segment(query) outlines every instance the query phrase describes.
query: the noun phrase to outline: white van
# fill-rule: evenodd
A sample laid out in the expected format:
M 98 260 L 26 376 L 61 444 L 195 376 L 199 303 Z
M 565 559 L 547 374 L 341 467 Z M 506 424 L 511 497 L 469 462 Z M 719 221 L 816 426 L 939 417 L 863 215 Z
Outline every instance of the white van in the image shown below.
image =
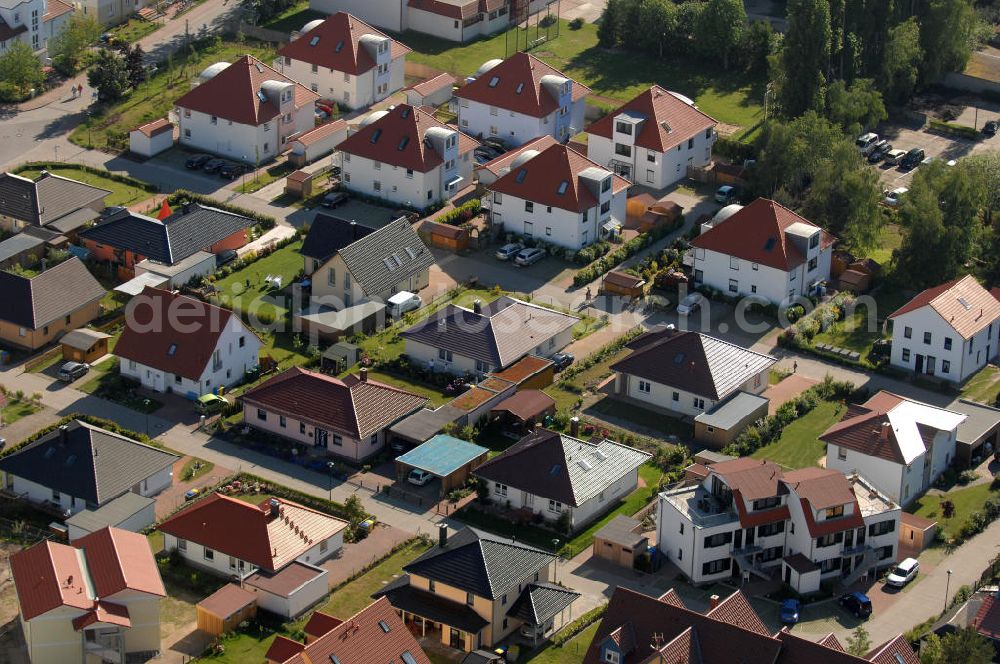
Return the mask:
M 869 132 L 862 135 L 856 141 L 856 145 L 862 154 L 867 156 L 874 148 L 881 138 L 877 134 Z
M 418 309 L 422 306 L 422 301 L 420 297 L 414 293 L 406 291 L 402 291 L 391 296 L 388 300 L 388 305 L 389 315 L 393 318 L 397 319 L 407 312 Z

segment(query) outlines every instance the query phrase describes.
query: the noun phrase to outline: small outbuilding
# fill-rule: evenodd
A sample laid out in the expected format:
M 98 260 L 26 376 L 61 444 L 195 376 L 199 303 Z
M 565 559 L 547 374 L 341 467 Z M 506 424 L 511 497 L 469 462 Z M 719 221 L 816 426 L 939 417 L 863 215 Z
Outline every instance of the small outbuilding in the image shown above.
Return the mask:
M 456 252 L 464 251 L 468 248 L 470 241 L 470 235 L 466 229 L 456 226 L 425 220 L 420 227 L 419 233 L 423 241 L 431 246 Z
M 449 425 L 458 421 L 466 416 L 465 412 L 446 403 L 435 410 L 425 408 L 401 420 L 390 427 L 389 431 L 395 441 L 405 446 L 415 446 L 424 443 L 440 432 Z
M 556 409 L 556 404 L 553 398 L 540 390 L 521 390 L 499 403 L 491 409 L 491 416 L 500 421 L 502 429 L 507 433 L 516 434 L 518 438 L 530 432 L 537 423 L 542 423 L 547 416 L 554 416 Z
M 62 350 L 63 360 L 87 363 L 92 363 L 108 354 L 109 350 L 109 340 L 111 336 L 105 333 L 87 328 L 82 328 L 69 332 L 60 339 Z
M 425 106 L 438 107 L 452 99 L 455 79 L 451 74 L 442 73 L 414 85 L 405 91 L 407 103 L 413 106 Z
M 325 569 L 299 561 L 294 561 L 275 573 L 259 570 L 246 577 L 243 582 L 243 588 L 253 594 L 257 605 L 260 609 L 279 616 L 287 620 L 295 619 L 324 598 L 328 592 L 328 580 L 329 572 Z
M 906 512 L 901 512 L 899 540 L 900 548 L 906 550 L 915 556 L 927 548 L 936 540 L 938 525 L 935 521 Z
M 593 557 L 607 560 L 624 567 L 633 568 L 637 560 L 648 549 L 648 537 L 642 533 L 642 524 L 638 520 L 622 515 L 617 515 L 595 534 L 593 544 Z
M 198 629 L 211 635 L 216 636 L 235 631 L 239 624 L 256 616 L 257 611 L 256 596 L 252 593 L 231 583 L 224 586 L 200 602 L 196 606 Z
M 958 426 L 955 454 L 956 465 L 963 468 L 974 467 L 986 457 L 995 452 L 998 442 L 998 430 L 1000 430 L 1000 409 L 965 399 L 958 399 L 949 405 L 949 409 L 965 414 L 967 418 Z
M 306 199 L 312 196 L 314 175 L 303 170 L 296 170 L 286 177 L 285 193 L 300 199 Z
M 386 313 L 384 303 L 373 301 L 367 301 L 338 311 L 321 305 L 312 305 L 300 313 L 295 315 L 294 319 L 299 328 L 308 338 L 326 342 L 338 342 L 341 338 L 359 333 L 368 334 L 381 330 L 384 325 Z
M 348 130 L 347 122 L 343 119 L 337 119 L 303 133 L 292 141 L 288 160 L 295 168 L 300 168 L 334 152 L 338 145 L 347 138 Z
M 148 158 L 170 149 L 173 145 L 173 136 L 174 124 L 165 118 L 161 118 L 136 127 L 129 132 L 129 148 L 132 153 Z
M 412 469 L 423 470 L 440 479 L 440 494 L 444 495 L 465 485 L 474 470 L 488 458 L 488 449 L 446 434 L 439 434 L 396 459 L 396 469 L 397 479 L 403 481 Z
M 815 563 L 802 553 L 795 553 L 784 557 L 782 561 L 782 580 L 799 594 L 804 595 L 820 591 L 821 567 Z
M 623 272 L 615 272 L 613 271 L 606 274 L 602 282 L 601 292 L 606 294 L 617 295 L 628 297 L 642 297 L 646 281 L 641 277 Z
M 321 358 L 321 371 L 325 373 L 339 374 L 356 364 L 361 360 L 361 350 L 359 346 L 347 342 L 341 341 L 330 346 L 323 354 Z
M 555 373 L 554 362 L 536 355 L 527 355 L 501 371 L 491 374 L 496 377 L 515 384 L 518 390 L 529 389 L 542 389 L 553 384 Z
M 725 401 L 715 406 L 712 410 L 701 413 L 694 418 L 694 437 L 696 442 L 714 449 L 721 449 L 727 445 L 750 424 L 768 415 L 769 398 L 741 391 Z

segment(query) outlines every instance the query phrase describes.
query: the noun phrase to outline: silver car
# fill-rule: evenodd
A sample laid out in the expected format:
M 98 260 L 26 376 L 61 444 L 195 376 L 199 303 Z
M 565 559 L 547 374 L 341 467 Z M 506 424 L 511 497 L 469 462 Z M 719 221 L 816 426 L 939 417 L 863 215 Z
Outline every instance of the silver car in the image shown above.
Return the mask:
M 538 248 L 528 248 L 522 250 L 515 255 L 514 260 L 515 264 L 519 266 L 529 266 L 542 260 L 545 256 L 545 250 Z

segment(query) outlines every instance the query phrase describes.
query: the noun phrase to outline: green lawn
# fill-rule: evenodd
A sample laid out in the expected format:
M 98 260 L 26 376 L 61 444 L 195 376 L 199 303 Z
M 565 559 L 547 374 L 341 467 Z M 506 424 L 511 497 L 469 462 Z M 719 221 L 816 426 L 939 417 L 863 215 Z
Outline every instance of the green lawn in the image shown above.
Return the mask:
M 415 541 L 404 547 L 363 575 L 332 593 L 327 602 L 316 609 L 343 619 L 352 616 L 372 602 L 371 595 L 402 573 L 402 568 L 425 551 L 430 546 L 419 541 Z
M 112 358 L 92 368 L 91 377 L 81 385 L 77 386 L 77 390 L 114 402 L 141 413 L 150 414 L 155 412 L 163 406 L 162 402 L 136 391 L 132 385 L 126 382 L 116 369 L 117 359 Z
M 727 72 L 713 65 L 681 57 L 654 58 L 645 53 L 606 50 L 597 45 L 597 25 L 585 24 L 578 30 L 570 30 L 566 21 L 562 21 L 559 37 L 555 37 L 555 26 L 551 31 L 552 38 L 531 50 L 532 54 L 592 89 L 594 96 L 611 98 L 606 100 L 591 98 L 592 102 L 609 109 L 632 98 L 653 84 L 659 84 L 695 99 L 700 109 L 721 122 L 746 128 L 756 125 L 762 118 L 763 81 L 750 80 L 741 72 Z M 421 33 L 407 32 L 400 39 L 415 51 L 407 56 L 409 61 L 421 63 L 458 75 L 472 75 L 486 60 L 505 57 L 505 33 L 461 45 Z M 534 39 L 536 30 L 532 26 L 529 36 Z
M 128 19 L 128 21 L 113 28 L 109 31 L 113 39 L 118 39 L 133 44 L 162 27 L 163 23 L 156 21 L 149 21 L 133 17 Z
M 780 438 L 776 441 L 754 452 L 752 457 L 762 459 L 767 459 L 785 467 L 794 469 L 816 465 L 817 460 L 825 454 L 825 444 L 818 440 L 818 436 L 830 426 L 839 420 L 845 410 L 845 406 L 835 402 L 820 402 L 815 409 L 786 426 Z
M 303 268 L 303 259 L 299 251 L 303 241 L 298 240 L 243 268 L 214 283 L 221 293 L 212 298 L 246 314 L 261 317 L 261 322 L 267 322 L 266 317 L 280 318 L 284 316 L 287 310 L 282 301 L 283 296 L 276 292 L 265 280 L 268 275 L 282 277 L 282 289 L 288 286 Z
M 376 370 L 370 370 L 368 375 L 370 379 L 400 388 L 425 397 L 430 401 L 430 407 L 435 408 L 454 399 L 456 395 L 452 394 L 447 394 L 439 390 L 432 386 L 414 382 L 408 379 L 399 377 Z M 357 370 L 352 370 L 347 373 L 351 373 Z
M 324 19 L 329 15 L 327 14 L 309 9 L 309 4 L 308 1 L 294 5 L 266 23 L 262 24 L 262 27 L 273 30 L 286 33 L 302 29 L 305 24 L 316 19 Z
M 9 425 L 24 417 L 28 416 L 41 410 L 41 407 L 34 404 L 26 400 L 9 403 L 2 408 L 2 416 L 0 416 L 0 421 L 5 425 Z
M 678 419 L 627 403 L 623 403 L 611 398 L 606 397 L 584 410 L 584 416 L 592 413 L 595 417 L 608 418 L 609 423 L 624 426 L 631 423 L 659 433 L 665 436 L 675 436 L 683 441 L 690 440 L 693 435 L 693 426 Z
M 956 535 L 971 513 L 981 509 L 986 501 L 992 494 L 989 483 L 972 486 L 953 490 L 944 495 L 926 495 L 917 500 L 908 510 L 919 516 L 938 521 L 941 539 L 946 540 Z M 954 505 L 954 515 L 946 520 L 942 515 L 940 504 L 942 500 L 951 500 Z
M 825 343 L 855 351 L 861 355 L 861 360 L 865 361 L 874 343 L 882 337 L 881 321 L 905 303 L 906 299 L 901 291 L 883 287 L 875 297 L 875 312 L 869 312 L 869 306 L 858 305 L 852 315 L 843 321 L 835 323 L 826 330 L 815 335 L 813 343 Z
M 140 188 L 131 186 L 72 166 L 67 166 L 47 169 L 50 173 L 82 182 L 97 187 L 111 191 L 110 195 L 105 199 L 108 206 L 129 206 L 148 199 L 155 194 Z M 40 171 L 27 169 L 14 172 L 26 178 L 35 179 L 40 175 Z
M 901 248 L 903 238 L 901 229 L 898 224 L 890 223 L 884 227 L 879 247 L 870 253 L 869 257 L 878 262 L 883 268 L 887 267 L 891 259 L 893 250 Z
M 1000 369 L 992 365 L 988 365 L 969 379 L 962 389 L 960 395 L 965 398 L 989 405 L 996 405 L 1000 392 Z
M 525 661 L 531 664 L 580 664 L 602 621 L 598 620 L 575 636 L 560 647 L 548 645 L 533 655 L 528 657 Z
M 149 121 L 166 116 L 178 98 L 188 91 L 200 72 L 211 64 L 221 61 L 231 62 L 245 54 L 252 55 L 269 64 L 273 59 L 275 52 L 272 46 L 248 41 L 242 44 L 227 42 L 183 49 L 173 56 L 171 67 L 163 64 L 154 76 L 142 84 L 125 99 L 108 107 L 100 107 L 85 121 L 79 124 L 69 137 L 73 143 L 86 147 L 104 147 L 110 145 L 119 147 L 127 144 L 129 129 Z
M 262 168 L 255 169 L 254 173 L 247 175 L 245 184 L 238 185 L 237 190 L 244 193 L 253 193 L 278 180 L 284 178 L 295 170 L 289 162 L 285 161 L 266 169 Z
M 190 458 L 182 468 L 180 481 L 192 481 L 210 472 L 214 467 L 214 463 L 197 458 Z

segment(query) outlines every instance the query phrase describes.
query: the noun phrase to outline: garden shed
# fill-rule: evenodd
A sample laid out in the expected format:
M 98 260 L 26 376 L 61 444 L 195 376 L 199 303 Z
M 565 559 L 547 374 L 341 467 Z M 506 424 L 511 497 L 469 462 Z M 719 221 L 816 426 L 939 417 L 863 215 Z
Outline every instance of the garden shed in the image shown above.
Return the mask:
M 161 118 L 136 127 L 129 132 L 129 148 L 132 153 L 149 158 L 173 147 L 173 138 L 174 124 L 165 118 Z
M 224 586 L 200 602 L 196 605 L 198 629 L 215 637 L 235 630 L 240 623 L 256 616 L 257 610 L 256 595 L 231 583 Z
M 468 231 L 460 227 L 425 220 L 420 229 L 421 238 L 431 246 L 457 252 L 466 250 L 470 242 L 470 237 Z
M 605 525 L 594 535 L 593 548 L 593 555 L 624 567 L 633 568 L 637 560 L 648 548 L 648 539 L 642 532 L 642 525 L 640 521 L 624 515 L 617 515 Z
M 623 272 L 612 271 L 606 274 L 603 281 L 601 290 L 603 293 L 628 297 L 642 297 L 646 281 L 641 277 Z
M 108 354 L 110 335 L 99 331 L 86 328 L 81 328 L 67 333 L 60 341 L 64 360 L 86 363 L 92 363 Z
M 313 195 L 313 175 L 303 170 L 296 170 L 286 177 L 285 193 L 300 199 L 306 199 Z
M 346 342 L 341 341 L 330 346 L 323 354 L 321 360 L 321 370 L 325 373 L 331 373 L 338 374 L 342 372 L 360 361 L 361 357 L 361 350 L 359 346 Z

